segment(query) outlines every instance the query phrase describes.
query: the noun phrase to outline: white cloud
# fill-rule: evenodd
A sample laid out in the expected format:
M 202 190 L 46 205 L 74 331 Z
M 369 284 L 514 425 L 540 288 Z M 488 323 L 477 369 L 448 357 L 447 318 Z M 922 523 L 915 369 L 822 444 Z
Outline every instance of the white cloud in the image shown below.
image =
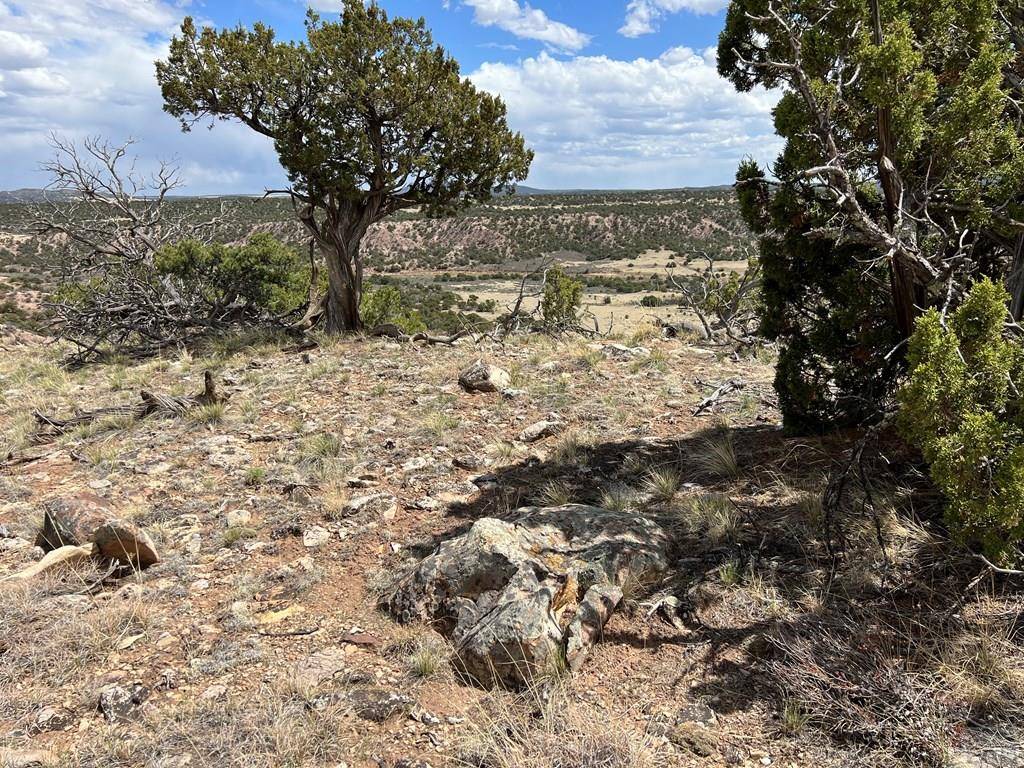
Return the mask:
M 546 54 L 512 64 L 486 63 L 469 77 L 480 87 L 501 95 L 508 105 L 511 124 L 522 132 L 537 155 L 530 183 L 538 186 L 651 188 L 726 183 L 733 178 L 738 162 L 748 154 L 764 161 L 775 156 L 780 146 L 770 116 L 778 95 L 757 89 L 749 93 L 738 93 L 717 74 L 713 51 L 696 52 L 687 48 L 673 48 L 656 59 L 616 60 L 605 57 L 579 57 L 564 62 Z
M 280 183 L 283 175 L 269 142 L 245 128 L 223 123 L 211 131 L 199 130 L 184 136 L 174 119 L 162 112 L 162 100 L 155 80 L 154 61 L 166 54 L 167 42 L 184 14 L 185 2 L 166 0 L 0 0 L 0 136 L 0 189 L 45 185 L 49 180 L 39 170 L 39 165 L 51 156 L 46 137 L 53 132 L 75 140 L 98 134 L 117 142 L 133 137 L 139 139 L 140 169 L 150 167 L 159 159 L 182 158 L 189 192 L 258 191 L 265 185 Z
M 687 11 L 699 14 L 711 14 L 719 12 L 729 5 L 729 0 L 630 0 L 624 25 L 619 30 L 620 34 L 633 38 L 656 32 L 658 21 L 666 14 Z
M 521 38 L 538 40 L 558 50 L 573 52 L 581 50 L 590 43 L 590 36 L 564 23 L 553 20 L 542 10 L 533 8 L 527 3 L 521 3 L 516 0 L 463 0 L 464 4 L 474 9 L 474 22 L 483 26 L 495 26 Z

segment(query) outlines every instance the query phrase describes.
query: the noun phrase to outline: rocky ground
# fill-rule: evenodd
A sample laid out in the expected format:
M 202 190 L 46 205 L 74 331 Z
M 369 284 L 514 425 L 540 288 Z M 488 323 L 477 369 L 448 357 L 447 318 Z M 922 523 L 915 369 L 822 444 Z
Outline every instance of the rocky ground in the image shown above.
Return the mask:
M 884 552 L 868 519 L 850 526 L 844 571 L 833 570 L 821 536 L 823 484 L 843 442 L 783 437 L 774 403 L 770 353 L 736 359 L 640 329 L 626 337 L 590 342 L 528 338 L 503 347 L 421 347 L 378 340 L 326 341 L 311 351 L 285 351 L 279 343 L 222 344 L 204 353 L 65 371 L 56 350 L 31 337 L 7 338 L 0 361 L 0 471 L 0 765 L 137 766 L 531 766 L 850 765 L 876 759 L 899 765 L 935 764 L 928 743 L 951 759 L 974 759 L 967 724 L 932 712 L 936 679 L 974 691 L 976 716 L 997 703 L 1008 713 L 1024 687 L 1010 585 L 990 575 L 931 570 L 928 598 L 905 564 L 947 545 L 906 515 L 910 491 L 891 493 Z M 81 503 L 105 510 L 156 548 L 160 562 L 127 574 L 108 559 L 86 558 L 31 578 L 2 580 L 38 563 L 44 552 L 35 546 L 46 512 Z M 227 399 L 174 413 L 111 413 L 46 442 L 34 441 L 34 411 L 64 418 L 79 410 L 139 403 L 139 390 L 181 397 L 201 390 L 207 369 Z M 467 647 L 495 656 L 495 615 L 528 623 L 523 606 L 539 598 L 538 631 L 564 647 L 573 635 L 595 645 L 577 656 L 510 653 L 492 676 Z M 964 665 L 979 649 L 918 668 L 879 606 L 911 605 L 915 627 L 947 627 L 952 643 L 987 642 L 988 667 Z M 915 674 L 883 690 L 828 665 L 855 652 L 876 661 L 882 649 Z M 466 392 L 458 375 L 478 360 L 505 370 L 493 392 Z M 731 379 L 742 386 L 694 416 L 702 400 Z M 990 752 L 1010 738 L 1000 718 L 984 733 Z M 485 540 L 494 559 L 475 561 L 465 542 Z M 853 700 L 865 723 L 835 727 Z M 873 695 L 892 711 L 874 718 Z M 952 594 L 965 597 L 944 617 Z M 512 656 L 527 665 L 507 674 Z

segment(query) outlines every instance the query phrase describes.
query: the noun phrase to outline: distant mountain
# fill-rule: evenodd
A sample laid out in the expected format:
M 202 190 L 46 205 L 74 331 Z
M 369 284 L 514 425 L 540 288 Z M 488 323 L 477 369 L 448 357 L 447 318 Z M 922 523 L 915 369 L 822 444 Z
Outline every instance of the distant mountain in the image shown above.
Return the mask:
M 719 191 L 731 189 L 729 185 L 705 187 L 688 187 L 666 190 L 613 190 L 591 189 L 543 189 L 519 185 L 516 191 L 517 196 L 593 195 L 625 194 L 638 192 L 711 191 Z M 71 192 L 28 188 L 0 192 L 0 204 L 20 204 L 67 200 L 74 196 Z M 259 195 L 244 195 L 240 194 L 224 195 L 206 195 L 194 196 L 185 194 L 172 196 L 184 199 L 241 199 L 262 197 Z

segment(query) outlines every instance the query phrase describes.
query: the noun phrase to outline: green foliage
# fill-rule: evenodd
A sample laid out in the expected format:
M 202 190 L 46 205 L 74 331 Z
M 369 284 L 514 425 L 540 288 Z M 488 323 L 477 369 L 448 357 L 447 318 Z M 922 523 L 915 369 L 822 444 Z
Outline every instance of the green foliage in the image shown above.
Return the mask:
M 546 330 L 560 330 L 568 328 L 578 323 L 584 288 L 583 283 L 570 277 L 559 267 L 552 267 L 547 273 L 540 308 L 541 322 Z
M 810 232 L 823 224 L 827 215 L 811 194 L 787 189 L 770 195 L 763 173 L 751 163 L 739 170 L 739 195 L 742 212 L 752 229 L 760 236 L 760 263 L 762 270 L 760 297 L 761 335 L 780 344 L 775 383 L 786 429 L 796 433 L 818 432 L 868 420 L 878 413 L 879 404 L 889 398 L 895 389 L 897 366 L 885 356 L 899 344 L 898 331 L 891 322 L 890 289 L 885 268 L 869 264 L 874 254 L 859 245 L 841 244 L 828 237 L 809 237 Z
M 402 294 L 397 287 L 390 285 L 369 288 L 363 293 L 360 310 L 363 320 L 369 328 L 385 324 L 392 324 L 411 334 L 428 329 L 418 311 L 406 307 Z
M 154 261 L 158 275 L 176 277 L 185 292 L 198 296 L 209 306 L 221 310 L 234 306 L 242 306 L 250 310 L 270 312 L 275 315 L 285 315 L 301 307 L 308 298 L 309 267 L 297 251 L 285 245 L 267 233 L 258 233 L 241 246 L 217 244 L 208 245 L 189 240 L 167 246 L 156 254 Z
M 1019 337 L 1010 337 L 1006 330 L 1006 290 L 987 279 L 976 284 L 946 324 L 935 309 L 919 319 L 909 350 L 910 378 L 900 394 L 900 427 L 907 439 L 920 448 L 931 469 L 932 479 L 947 498 L 947 519 L 952 531 L 966 541 L 980 543 L 990 557 L 1009 564 L 1020 559 L 1019 545 L 1024 541 L 1024 400 L 1020 391 L 1024 384 L 1024 345 Z
M 905 366 L 902 342 L 910 335 L 913 316 L 944 298 L 947 278 L 960 289 L 985 276 L 1001 281 L 1014 255 L 1016 224 L 1024 210 L 1024 128 L 1017 105 L 1024 96 L 1018 70 L 1024 48 L 1024 9 L 1014 0 L 836 0 L 825 14 L 818 0 L 731 0 L 718 51 L 718 70 L 740 90 L 777 87 L 783 94 L 774 112 L 775 130 L 786 142 L 771 171 L 777 182 L 751 161 L 743 164 L 738 172 L 739 195 L 746 221 L 759 236 L 763 269 L 762 330 L 782 347 L 776 385 L 788 427 L 803 431 L 876 419 L 892 395 Z

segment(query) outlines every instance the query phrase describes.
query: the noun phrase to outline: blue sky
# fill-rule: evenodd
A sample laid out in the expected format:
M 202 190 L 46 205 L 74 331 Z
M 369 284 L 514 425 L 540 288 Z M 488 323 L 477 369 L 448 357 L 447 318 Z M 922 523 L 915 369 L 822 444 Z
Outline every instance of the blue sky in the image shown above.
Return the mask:
M 506 100 L 512 125 L 523 132 L 537 156 L 528 184 L 552 188 L 656 188 L 729 183 L 739 159 L 748 154 L 767 161 L 778 149 L 769 114 L 776 95 L 766 93 L 738 94 L 715 73 L 714 48 L 728 0 L 379 0 L 392 15 L 425 16 L 436 38 L 459 59 L 464 75 Z M 282 184 L 282 174 L 268 142 L 237 125 L 219 124 L 212 130 L 181 134 L 172 118 L 163 114 L 151 67 L 185 14 L 219 27 L 265 21 L 283 37 L 300 38 L 307 1 L 329 19 L 341 4 L 334 0 L 0 0 L 0 189 L 46 184 L 38 166 L 48 155 L 45 136 L 54 132 L 72 139 L 101 134 L 117 141 L 134 137 L 142 168 L 155 158 L 177 160 L 192 194 L 251 193 Z

